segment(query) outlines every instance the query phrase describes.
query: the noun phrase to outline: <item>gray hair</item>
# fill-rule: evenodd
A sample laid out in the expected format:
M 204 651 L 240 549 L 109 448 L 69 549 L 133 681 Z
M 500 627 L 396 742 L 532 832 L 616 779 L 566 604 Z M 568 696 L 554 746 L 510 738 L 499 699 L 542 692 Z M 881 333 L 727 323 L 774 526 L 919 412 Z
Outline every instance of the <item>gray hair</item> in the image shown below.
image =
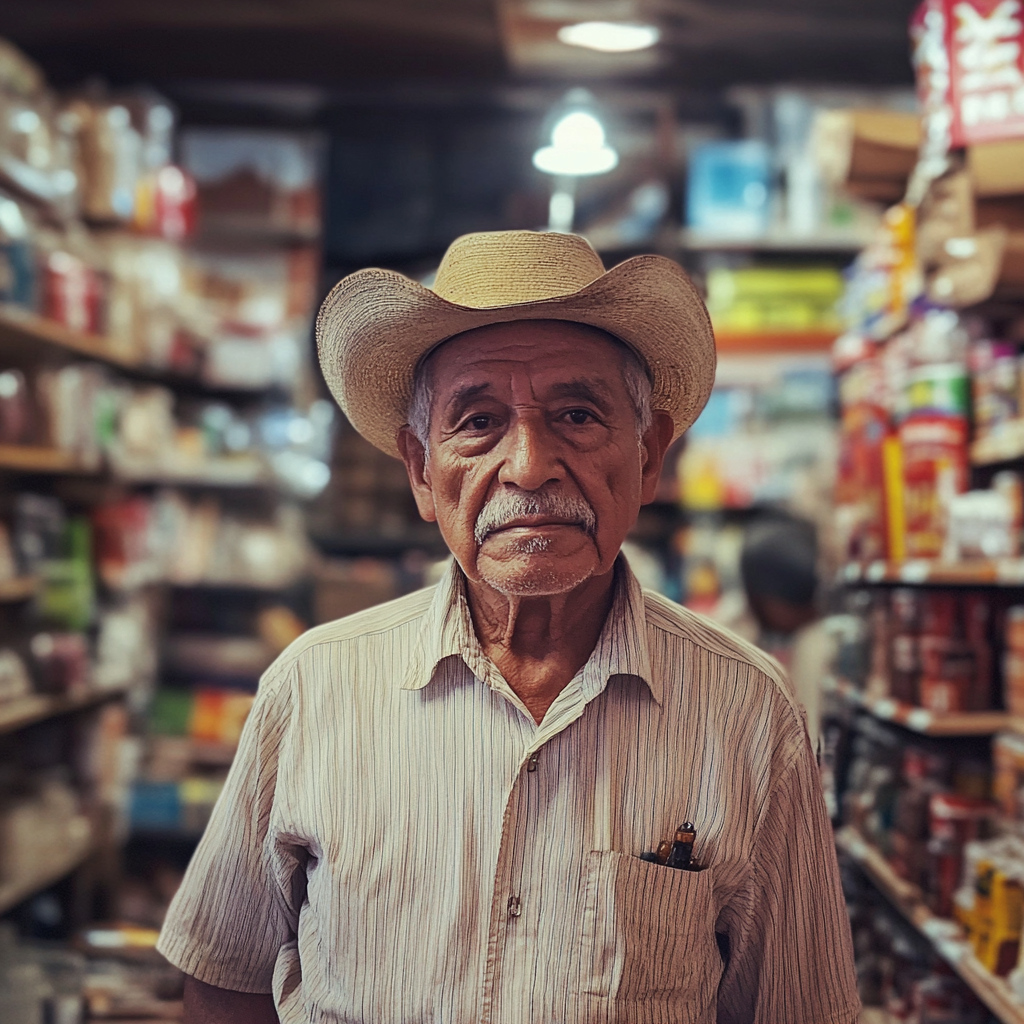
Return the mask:
M 623 382 L 635 414 L 638 439 L 650 428 L 653 418 L 651 401 L 652 383 L 638 356 L 628 346 L 612 338 L 624 354 Z M 430 369 L 430 359 L 429 354 L 414 370 L 413 389 L 408 411 L 408 424 L 413 433 L 424 447 L 425 452 L 429 452 L 430 419 L 434 393 Z

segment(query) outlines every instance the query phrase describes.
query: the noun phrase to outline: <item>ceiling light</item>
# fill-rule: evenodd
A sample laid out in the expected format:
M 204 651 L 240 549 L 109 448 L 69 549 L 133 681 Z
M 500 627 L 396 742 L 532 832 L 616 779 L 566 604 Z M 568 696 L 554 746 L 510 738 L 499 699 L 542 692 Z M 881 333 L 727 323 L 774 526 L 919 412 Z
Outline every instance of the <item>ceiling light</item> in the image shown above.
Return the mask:
M 606 143 L 604 127 L 594 115 L 585 111 L 577 110 L 566 114 L 555 124 L 551 136 L 551 145 L 540 148 L 533 155 L 534 166 L 547 174 L 569 176 L 585 176 L 603 174 L 615 168 L 618 163 L 618 153 Z
M 651 25 L 591 21 L 564 26 L 558 30 L 557 37 L 562 43 L 609 53 L 631 52 L 650 48 L 658 42 L 660 37 L 660 29 Z

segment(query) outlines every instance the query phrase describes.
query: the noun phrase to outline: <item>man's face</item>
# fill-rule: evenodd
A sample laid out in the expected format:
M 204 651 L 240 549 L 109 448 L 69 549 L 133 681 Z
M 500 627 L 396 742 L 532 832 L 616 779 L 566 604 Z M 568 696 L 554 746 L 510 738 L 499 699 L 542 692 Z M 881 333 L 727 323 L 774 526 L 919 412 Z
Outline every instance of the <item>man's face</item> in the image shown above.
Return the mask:
M 636 414 L 623 380 L 624 350 L 601 331 L 578 324 L 553 320 L 490 325 L 455 337 L 430 356 L 429 370 L 433 393 L 428 457 L 407 427 L 399 439 L 422 516 L 438 522 L 445 539 L 467 576 L 508 595 L 564 594 L 591 577 L 609 572 L 642 503 L 653 499 L 664 450 L 672 436 L 671 418 L 660 412 L 643 438 L 638 437 Z

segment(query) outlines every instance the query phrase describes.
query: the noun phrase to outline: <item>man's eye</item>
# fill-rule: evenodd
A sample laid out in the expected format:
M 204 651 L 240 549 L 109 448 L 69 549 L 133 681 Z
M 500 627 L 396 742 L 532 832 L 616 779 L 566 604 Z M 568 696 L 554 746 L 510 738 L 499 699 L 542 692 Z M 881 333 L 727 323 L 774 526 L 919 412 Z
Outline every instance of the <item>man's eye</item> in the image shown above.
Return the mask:
M 482 431 L 488 429 L 491 425 L 492 420 L 490 416 L 485 414 L 480 414 L 467 419 L 464 424 L 464 429 L 476 431 Z
M 588 410 L 582 409 L 572 409 L 566 415 L 572 424 L 577 425 L 584 425 L 593 420 L 594 416 Z

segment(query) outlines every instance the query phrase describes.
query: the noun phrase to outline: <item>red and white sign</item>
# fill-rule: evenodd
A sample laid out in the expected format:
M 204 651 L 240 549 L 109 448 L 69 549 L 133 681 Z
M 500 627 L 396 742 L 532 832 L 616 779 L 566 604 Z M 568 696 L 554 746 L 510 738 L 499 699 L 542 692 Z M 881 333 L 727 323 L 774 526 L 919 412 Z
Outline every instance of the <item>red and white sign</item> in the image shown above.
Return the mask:
M 1020 0 L 946 0 L 946 14 L 952 110 L 952 141 L 954 146 L 1024 136 L 1024 6 Z

